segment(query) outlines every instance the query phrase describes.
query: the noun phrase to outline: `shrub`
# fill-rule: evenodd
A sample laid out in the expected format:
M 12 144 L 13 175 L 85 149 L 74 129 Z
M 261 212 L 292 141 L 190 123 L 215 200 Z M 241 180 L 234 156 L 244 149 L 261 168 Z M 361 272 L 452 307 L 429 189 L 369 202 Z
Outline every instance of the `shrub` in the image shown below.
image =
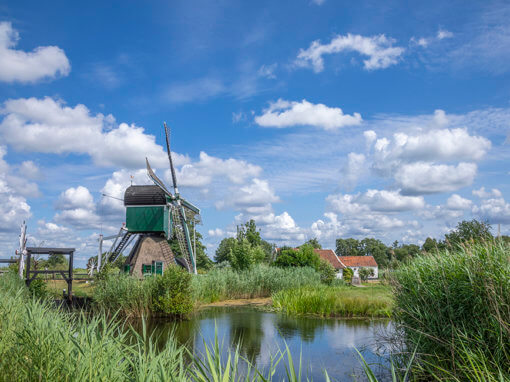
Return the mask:
M 191 292 L 191 274 L 176 266 L 170 266 L 165 271 L 163 275 L 150 278 L 144 281 L 151 284 L 152 306 L 155 311 L 170 315 L 181 317 L 191 312 L 193 308 L 193 304 Z
M 30 295 L 38 299 L 44 299 L 48 297 L 48 292 L 46 282 L 42 279 L 35 279 L 30 283 L 29 288 Z
M 369 277 L 374 275 L 374 272 L 372 268 L 362 267 L 359 270 L 359 275 L 362 281 L 366 281 Z
M 321 258 L 319 266 L 320 279 L 322 283 L 329 285 L 333 284 L 332 283 L 336 278 L 336 271 L 334 267 L 327 261 Z
M 353 270 L 350 268 L 344 268 L 343 271 L 343 279 L 346 283 L 350 283 L 352 282 L 352 278 L 354 274 Z
M 298 249 L 288 249 L 282 250 L 281 254 L 277 258 L 274 263 L 275 266 L 282 267 L 310 267 L 318 270 L 320 265 L 320 259 L 319 255 L 315 252 L 313 246 L 307 244 L 302 246 Z
M 474 374 L 474 364 L 483 366 L 483 378 L 478 380 L 497 379 L 501 372 L 500 381 L 510 377 L 510 331 L 508 327 L 510 320 L 510 249 L 493 242 L 485 244 L 474 244 L 468 247 L 459 247 L 454 251 L 445 250 L 437 253 L 420 256 L 411 263 L 403 266 L 394 272 L 393 281 L 396 306 L 394 315 L 397 332 L 404 335 L 406 349 L 417 349 L 418 355 L 417 367 L 431 374 L 446 374 L 446 378 L 453 380 L 469 380 Z

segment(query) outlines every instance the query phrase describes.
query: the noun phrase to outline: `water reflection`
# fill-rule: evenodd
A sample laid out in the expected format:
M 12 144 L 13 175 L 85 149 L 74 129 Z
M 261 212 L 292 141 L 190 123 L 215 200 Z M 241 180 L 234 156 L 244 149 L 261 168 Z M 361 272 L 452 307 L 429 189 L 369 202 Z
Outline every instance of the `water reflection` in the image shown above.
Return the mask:
M 323 380 L 323 369 L 327 370 L 330 377 L 337 381 L 353 381 L 353 375 L 360 376 L 361 371 L 355 348 L 361 351 L 369 363 L 386 361 L 378 355 L 384 348 L 379 341 L 379 333 L 391 330 L 390 321 L 348 320 L 295 317 L 244 308 L 213 308 L 196 313 L 191 320 L 179 322 L 153 321 L 149 323 L 149 330 L 159 337 L 160 347 L 173 331 L 179 343 L 187 345 L 194 353 L 200 353 L 204 350 L 203 342 L 212 343 L 216 332 L 225 349 L 230 345 L 239 343 L 241 354 L 261 368 L 267 368 L 270 363 L 270 355 L 288 346 L 295 360 L 298 361 L 300 354 L 308 371 L 308 376 L 317 381 Z M 285 372 L 284 366 L 281 365 L 277 380 L 283 379 Z M 378 370 L 379 377 L 387 375 L 387 370 Z

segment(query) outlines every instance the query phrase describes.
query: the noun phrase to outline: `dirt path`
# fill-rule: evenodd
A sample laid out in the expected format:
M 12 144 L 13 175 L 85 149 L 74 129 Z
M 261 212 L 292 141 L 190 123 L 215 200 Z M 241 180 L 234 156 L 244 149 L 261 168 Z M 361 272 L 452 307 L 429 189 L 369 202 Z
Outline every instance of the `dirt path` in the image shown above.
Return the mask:
M 209 307 L 227 307 L 250 306 L 266 306 L 271 305 L 271 297 L 266 298 L 241 299 L 226 300 L 202 305 L 201 304 L 200 308 Z

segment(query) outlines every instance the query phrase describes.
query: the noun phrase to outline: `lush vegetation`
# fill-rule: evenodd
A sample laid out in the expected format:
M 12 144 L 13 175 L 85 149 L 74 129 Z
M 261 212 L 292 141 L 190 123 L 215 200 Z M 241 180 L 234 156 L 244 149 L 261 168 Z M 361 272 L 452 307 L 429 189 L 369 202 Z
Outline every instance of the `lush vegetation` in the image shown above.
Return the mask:
M 398 269 L 393 275 L 395 306 L 394 318 L 397 328 L 398 341 L 402 341 L 405 349 L 416 349 L 415 374 L 424 373 L 429 376 L 435 376 L 439 379 L 465 381 L 497 381 L 510 380 L 510 249 L 501 239 L 484 242 L 465 235 L 465 241 L 458 242 L 455 249 L 446 248 L 435 253 L 420 256 L 409 264 Z
M 286 269 L 269 266 L 265 264 L 257 264 L 246 270 L 241 271 L 237 271 L 230 267 L 218 268 L 214 268 L 205 275 L 199 275 L 193 278 L 192 283 L 193 298 L 197 301 L 203 303 L 207 303 L 229 299 L 245 298 L 268 297 L 274 293 L 282 290 L 305 285 L 315 285 L 320 284 L 320 274 L 313 269 L 308 267 L 297 267 Z
M 165 315 L 179 317 L 184 316 L 192 311 L 193 305 L 191 290 L 191 275 L 177 266 L 171 266 L 165 270 L 163 275 L 152 276 L 142 280 L 123 274 L 115 273 L 106 275 L 97 279 L 94 289 L 93 296 L 95 308 L 109 314 L 117 312 L 126 317 L 137 317 L 155 315 Z
M 324 317 L 389 317 L 391 314 L 393 303 L 389 286 L 380 285 L 363 288 L 359 288 L 342 285 L 337 286 L 315 285 L 280 291 L 272 295 L 273 306 L 281 311 L 292 314 L 309 314 Z

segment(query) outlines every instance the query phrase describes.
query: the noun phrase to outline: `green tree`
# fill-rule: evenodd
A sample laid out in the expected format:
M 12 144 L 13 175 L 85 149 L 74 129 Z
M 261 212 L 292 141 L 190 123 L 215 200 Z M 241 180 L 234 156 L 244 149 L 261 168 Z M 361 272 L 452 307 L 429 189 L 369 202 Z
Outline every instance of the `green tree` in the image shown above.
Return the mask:
M 251 219 L 243 225 L 238 226 L 237 229 L 238 230 L 237 237 L 238 241 L 245 239 L 247 239 L 251 246 L 257 246 L 261 245 L 262 238 L 261 240 L 260 230 L 257 230 L 255 220 Z
M 226 262 L 224 261 L 229 261 L 230 255 L 231 250 L 233 249 L 237 241 L 236 238 L 230 237 L 228 238 L 224 238 L 220 243 L 215 253 L 214 261 L 217 263 Z
M 322 283 L 329 285 L 335 280 L 336 276 L 336 271 L 334 267 L 327 261 L 323 259 L 320 259 L 319 267 L 318 270 L 320 274 L 320 278 Z
M 298 266 L 302 267 L 307 266 L 311 267 L 317 270 L 319 269 L 320 261 L 319 255 L 315 253 L 314 248 L 310 245 L 307 244 L 302 246 L 298 249 L 287 249 L 281 250 L 280 254 L 277 258 L 274 263 L 275 266 L 284 267 L 294 266 Z
M 339 256 L 359 256 L 360 254 L 358 247 L 359 247 L 359 241 L 353 238 L 343 239 L 340 238 L 336 240 L 336 254 Z
M 313 248 L 318 249 L 322 249 L 322 247 L 317 238 L 312 238 L 305 242 L 305 244 L 311 245 Z
M 255 263 L 255 260 L 252 248 L 249 241 L 247 239 L 243 239 L 239 241 L 236 241 L 234 246 L 230 252 L 229 261 L 232 267 L 233 268 L 238 271 L 248 269 Z
M 438 248 L 439 250 L 439 244 L 436 239 L 435 239 L 428 237 L 427 238 L 423 244 L 422 246 L 422 250 L 425 252 L 430 253 L 437 251 Z
M 463 221 L 457 224 L 456 228 L 452 231 L 445 235 L 445 242 L 446 246 L 453 247 L 460 245 L 466 242 L 480 242 L 487 241 L 493 239 L 493 237 L 490 231 L 491 225 L 486 222 L 481 222 L 475 219 L 469 221 Z
M 362 281 L 366 281 L 369 277 L 374 275 L 373 269 L 365 267 L 363 267 L 359 269 L 359 275 Z
M 374 238 L 365 238 L 359 242 L 358 249 L 360 255 L 373 256 L 375 260 L 380 267 L 385 267 L 388 265 L 390 258 L 390 249 L 382 242 Z

